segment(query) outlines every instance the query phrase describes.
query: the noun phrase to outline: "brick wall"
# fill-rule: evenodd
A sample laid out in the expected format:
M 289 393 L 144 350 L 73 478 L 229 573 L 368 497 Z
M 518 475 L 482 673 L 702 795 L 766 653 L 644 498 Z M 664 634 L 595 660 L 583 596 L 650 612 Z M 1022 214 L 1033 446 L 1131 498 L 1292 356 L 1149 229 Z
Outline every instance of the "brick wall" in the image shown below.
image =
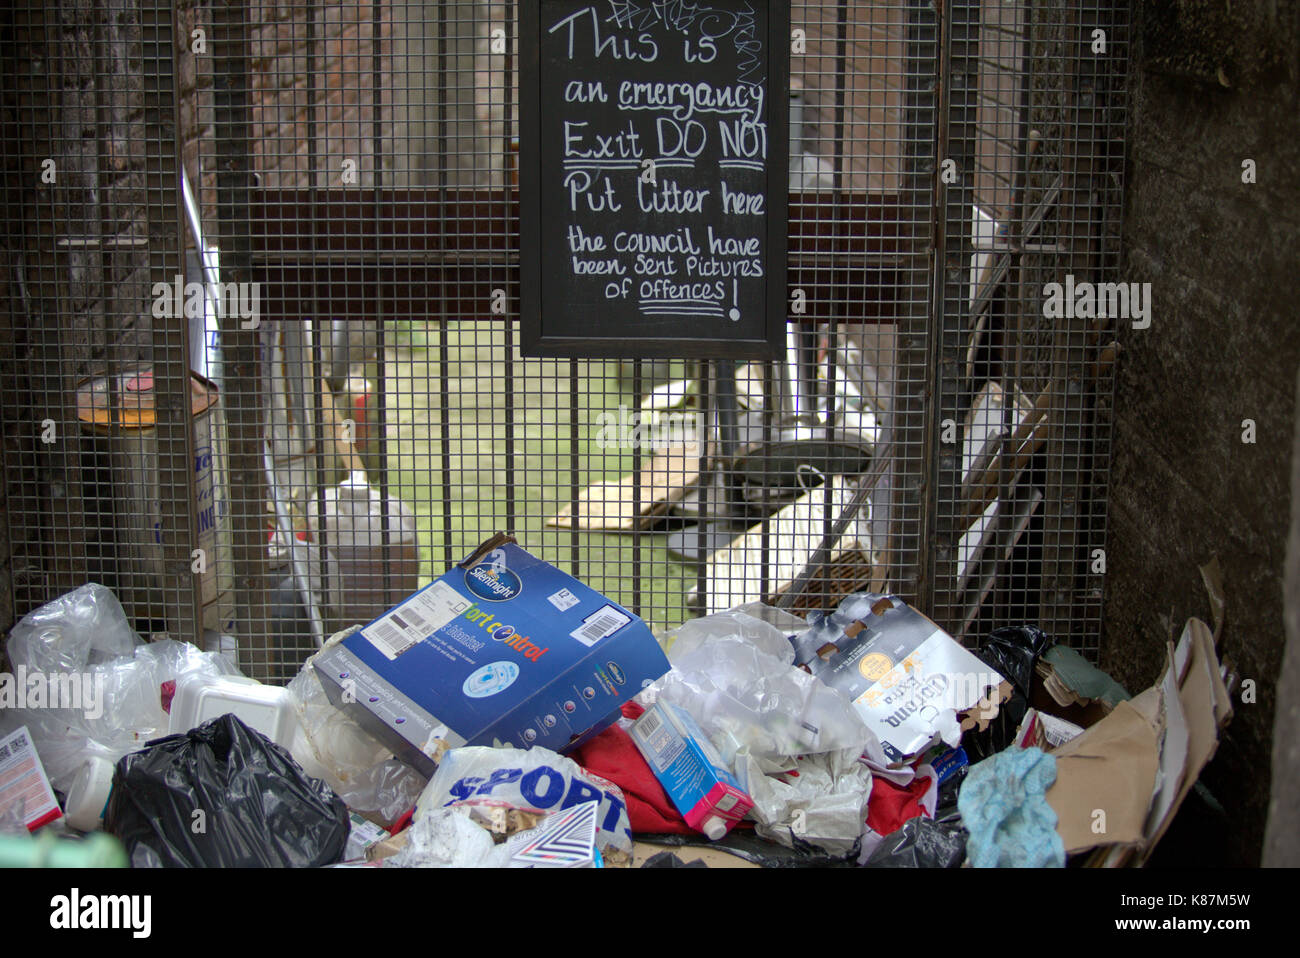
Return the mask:
M 376 68 L 384 85 L 392 75 L 392 13 L 387 4 L 380 4 L 381 21 L 376 34 L 374 4 L 351 2 L 322 3 L 310 6 L 285 2 L 252 2 L 249 7 L 253 166 L 263 187 L 274 188 L 343 186 L 345 170 L 356 173 L 351 185 L 372 186 L 380 154 L 375 141 L 373 94 Z M 201 64 L 199 82 L 202 98 L 205 180 L 205 204 L 212 213 L 212 157 L 209 97 L 211 82 L 210 64 Z M 383 97 L 382 141 L 391 137 L 392 101 L 389 95 Z M 315 105 L 314 117 L 308 103 Z
M 903 60 L 907 33 L 907 5 L 896 1 L 880 3 L 848 3 L 843 33 L 845 62 L 849 65 L 841 91 L 837 78 L 841 32 L 839 3 L 798 0 L 791 5 L 791 27 L 806 30 L 807 54 L 792 54 L 791 69 L 793 84 L 802 87 L 805 101 L 804 138 L 805 149 L 833 162 L 838 136 L 844 140 L 845 188 L 856 191 L 890 192 L 898 189 L 901 156 Z M 843 120 L 837 107 L 842 95 L 844 104 Z

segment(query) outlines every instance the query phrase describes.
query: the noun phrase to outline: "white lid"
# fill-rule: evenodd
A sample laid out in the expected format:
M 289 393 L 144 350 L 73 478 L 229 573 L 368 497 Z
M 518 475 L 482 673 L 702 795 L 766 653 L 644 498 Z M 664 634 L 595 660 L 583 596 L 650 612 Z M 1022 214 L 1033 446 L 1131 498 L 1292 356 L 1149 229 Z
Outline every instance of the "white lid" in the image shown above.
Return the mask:
M 710 840 L 715 841 L 719 840 L 727 834 L 727 827 L 724 819 L 717 816 L 712 816 L 704 821 L 700 829 Z
M 69 825 L 81 831 L 93 831 L 101 827 L 103 814 L 112 786 L 114 764 L 98 756 L 90 758 L 81 766 L 68 790 L 65 813 Z
M 178 679 L 170 713 L 169 732 L 183 733 L 209 720 L 232 712 L 243 722 L 287 749 L 292 742 L 296 718 L 287 688 L 267 686 L 245 676 L 236 675 L 215 677 L 200 673 L 191 673 Z

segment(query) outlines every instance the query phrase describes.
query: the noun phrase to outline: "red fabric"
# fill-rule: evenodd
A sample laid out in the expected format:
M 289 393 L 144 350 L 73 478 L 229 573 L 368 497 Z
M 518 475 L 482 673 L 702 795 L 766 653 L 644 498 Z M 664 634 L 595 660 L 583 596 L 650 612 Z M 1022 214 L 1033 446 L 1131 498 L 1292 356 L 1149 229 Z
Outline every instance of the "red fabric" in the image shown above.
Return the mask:
M 899 786 L 879 776 L 872 778 L 872 786 L 868 806 L 867 825 L 880 835 L 888 835 L 900 828 L 910 819 L 926 815 L 920 804 L 932 783 L 929 777 L 918 777 L 905 787 Z
M 697 834 L 685 822 L 626 731 L 614 724 L 572 753 L 571 757 L 581 766 L 616 785 L 623 791 L 626 800 L 630 826 L 633 833 L 652 833 Z M 638 704 L 630 702 L 622 706 L 623 716 L 634 720 L 644 711 Z
M 389 830 L 389 835 L 396 835 L 404 829 L 411 823 L 415 809 L 413 805 L 397 819 Z

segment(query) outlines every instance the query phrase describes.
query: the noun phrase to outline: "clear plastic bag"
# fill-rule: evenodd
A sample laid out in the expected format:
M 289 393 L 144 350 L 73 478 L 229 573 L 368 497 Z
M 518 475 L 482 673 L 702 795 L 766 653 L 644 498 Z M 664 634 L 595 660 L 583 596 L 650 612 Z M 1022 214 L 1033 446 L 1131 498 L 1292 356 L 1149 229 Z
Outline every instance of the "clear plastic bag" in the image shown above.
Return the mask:
M 30 634 L 34 640 L 20 644 L 15 666 L 76 682 L 82 695 L 80 707 L 6 709 L 0 716 L 0 733 L 26 725 L 53 788 L 66 794 L 82 766 L 93 756 L 112 762 L 168 733 L 170 701 L 177 679 L 196 672 L 215 676 L 240 674 L 234 664 L 223 654 L 203 652 L 193 645 L 168 639 L 134 646 L 128 644 L 124 616 L 119 623 L 120 606 L 108 590 L 95 586 L 78 589 L 32 614 L 41 617 L 43 625 Z M 103 634 L 85 632 L 96 623 L 108 631 Z M 57 640 L 41 635 L 55 629 L 62 634 Z M 58 670 L 37 669 L 32 663 L 59 666 Z M 125 647 L 125 654 L 105 659 L 110 652 Z
M 732 612 L 697 620 L 696 630 L 689 633 L 684 651 L 672 650 L 673 669 L 648 690 L 645 699 L 658 698 L 686 709 L 695 719 L 730 766 L 742 748 L 767 774 L 789 770 L 793 756 L 850 750 L 856 756 L 867 750 L 879 751 L 879 744 L 848 701 L 812 676 L 790 665 L 794 653 L 780 657 L 767 651 L 774 646 L 769 628 L 791 649 L 780 632 L 758 620 Z
M 44 605 L 27 615 L 12 628 L 6 648 L 12 666 L 45 673 L 78 672 L 93 664 L 129 654 L 141 641 L 129 624 L 118 600 L 110 589 L 94 583 L 88 583 Z
M 290 751 L 308 774 L 323 780 L 355 811 L 391 824 L 412 807 L 428 780 L 418 772 L 393 758 L 392 750 L 367 733 L 353 718 L 330 703 L 310 658 L 287 687 L 298 721 Z M 327 646 L 337 642 L 355 629 L 347 629 L 331 637 Z
M 794 650 L 786 635 L 776 623 L 792 626 L 791 632 L 801 631 L 807 626 L 802 621 L 779 610 L 755 603 L 712 615 L 687 621 L 663 638 L 671 662 L 685 657 L 718 639 L 740 639 L 788 665 L 794 662 Z
M 171 699 L 179 679 L 194 674 L 216 677 L 241 674 L 224 654 L 203 652 L 191 644 L 172 640 L 160 640 L 137 647 L 133 655 L 121 657 L 91 668 L 92 682 L 103 678 L 103 701 L 107 704 L 99 718 L 87 718 L 86 727 L 92 740 L 123 751 L 141 747 L 145 741 L 168 734 Z

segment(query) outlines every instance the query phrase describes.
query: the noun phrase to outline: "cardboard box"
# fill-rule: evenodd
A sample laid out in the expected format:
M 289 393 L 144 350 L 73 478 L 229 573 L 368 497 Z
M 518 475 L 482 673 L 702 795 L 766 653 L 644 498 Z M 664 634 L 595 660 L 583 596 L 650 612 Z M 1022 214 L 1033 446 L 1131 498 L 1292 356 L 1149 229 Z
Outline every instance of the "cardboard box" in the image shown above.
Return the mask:
M 482 544 L 465 561 L 382 616 L 320 652 L 313 662 L 330 699 L 420 772 L 431 776 L 444 749 L 464 745 L 544 747 L 560 752 L 569 751 L 617 720 L 620 706 L 669 670 L 669 663 L 648 628 L 636 615 L 519 547 L 511 536 L 499 535 Z
M 860 716 L 880 741 L 889 762 L 904 764 L 940 740 L 955 748 L 963 730 L 988 724 L 1012 692 L 1010 683 L 949 636 L 942 628 L 894 596 L 864 594 L 847 599 L 835 612 L 795 639 L 796 663 L 853 701 Z
M 716 840 L 721 838 L 753 808 L 753 802 L 689 713 L 679 707 L 660 702 L 648 709 L 629 730 L 631 738 L 670 798 L 689 826 Z

